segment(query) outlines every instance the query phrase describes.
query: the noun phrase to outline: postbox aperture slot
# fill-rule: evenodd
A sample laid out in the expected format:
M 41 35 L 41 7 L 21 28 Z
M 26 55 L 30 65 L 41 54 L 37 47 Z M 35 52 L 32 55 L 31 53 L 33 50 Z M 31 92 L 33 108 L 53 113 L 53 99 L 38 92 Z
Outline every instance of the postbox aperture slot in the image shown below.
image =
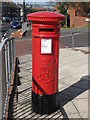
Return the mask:
M 39 32 L 45 32 L 43 33 L 50 32 L 48 33 L 54 32 L 54 28 L 39 28 Z

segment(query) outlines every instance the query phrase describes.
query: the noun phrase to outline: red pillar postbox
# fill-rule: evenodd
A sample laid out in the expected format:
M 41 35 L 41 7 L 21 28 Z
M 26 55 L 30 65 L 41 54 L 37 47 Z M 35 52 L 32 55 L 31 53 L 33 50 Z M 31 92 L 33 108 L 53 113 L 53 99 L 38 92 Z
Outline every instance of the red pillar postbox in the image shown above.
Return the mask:
M 32 109 L 34 112 L 42 114 L 54 112 L 58 107 L 58 65 L 59 49 L 59 45 L 60 27 L 60 22 L 64 20 L 65 20 L 65 16 L 55 12 L 50 12 L 47 11 L 43 12 L 38 12 L 27 15 L 27 19 L 32 21 Z

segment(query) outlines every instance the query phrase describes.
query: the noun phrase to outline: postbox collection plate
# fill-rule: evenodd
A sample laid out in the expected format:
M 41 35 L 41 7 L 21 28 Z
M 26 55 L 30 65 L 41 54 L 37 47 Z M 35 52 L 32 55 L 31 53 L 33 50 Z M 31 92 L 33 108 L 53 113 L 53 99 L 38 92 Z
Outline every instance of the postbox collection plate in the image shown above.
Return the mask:
M 51 54 L 52 52 L 52 39 L 45 38 L 41 38 L 41 54 Z

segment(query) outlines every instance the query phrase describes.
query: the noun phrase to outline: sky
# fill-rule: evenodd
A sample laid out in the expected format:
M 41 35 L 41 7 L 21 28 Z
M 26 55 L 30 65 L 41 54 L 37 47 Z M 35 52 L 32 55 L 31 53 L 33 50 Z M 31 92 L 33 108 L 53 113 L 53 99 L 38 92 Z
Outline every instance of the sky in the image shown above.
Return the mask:
M 32 2 L 36 3 L 43 2 L 50 2 L 48 1 L 55 2 L 73 2 L 71 1 L 76 2 L 89 2 L 90 0 L 25 0 L 25 2 Z M 22 0 L 11 0 L 14 2 L 22 3 L 24 1 Z
M 25 0 L 25 2 L 30 2 L 28 1 L 33 2 L 35 3 L 36 2 L 49 2 L 51 0 Z M 20 3 L 24 1 L 22 0 L 13 0 L 13 2 L 19 2 Z M 52 1 L 53 1 L 54 0 L 52 0 Z

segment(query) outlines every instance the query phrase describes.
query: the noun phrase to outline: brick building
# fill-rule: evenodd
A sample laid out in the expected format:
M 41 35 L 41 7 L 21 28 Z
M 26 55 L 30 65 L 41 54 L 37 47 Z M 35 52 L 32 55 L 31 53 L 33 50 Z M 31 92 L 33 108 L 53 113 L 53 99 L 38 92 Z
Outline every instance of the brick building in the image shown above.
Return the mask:
M 80 13 L 82 13 L 80 9 L 80 11 L 77 10 L 73 7 L 69 7 L 67 13 L 68 11 L 68 14 L 70 18 L 70 27 L 76 27 L 87 26 L 88 24 L 87 20 L 86 22 L 87 17 L 88 16 Z M 88 19 L 89 19 L 89 18 L 88 17 Z
M 6 16 L 13 17 L 16 15 L 17 15 L 17 6 L 11 2 L 2 2 L 2 16 Z
M 90 13 L 90 11 L 87 10 L 89 10 L 90 6 L 90 1 L 89 3 L 89 7 L 87 8 L 86 6 L 87 11 L 87 13 L 85 9 L 82 9 L 84 8 L 80 5 L 82 4 L 74 3 L 74 5 L 70 4 L 64 3 L 64 7 L 67 11 L 69 17 L 68 18 L 66 24 L 67 22 L 67 27 L 76 27 L 87 26 L 88 25 L 88 21 L 87 23 L 88 19 L 90 22 L 90 18 L 87 17 L 88 11 Z M 56 12 L 60 12 L 60 4 L 61 6 L 60 2 L 56 4 L 54 8 L 54 9 Z

